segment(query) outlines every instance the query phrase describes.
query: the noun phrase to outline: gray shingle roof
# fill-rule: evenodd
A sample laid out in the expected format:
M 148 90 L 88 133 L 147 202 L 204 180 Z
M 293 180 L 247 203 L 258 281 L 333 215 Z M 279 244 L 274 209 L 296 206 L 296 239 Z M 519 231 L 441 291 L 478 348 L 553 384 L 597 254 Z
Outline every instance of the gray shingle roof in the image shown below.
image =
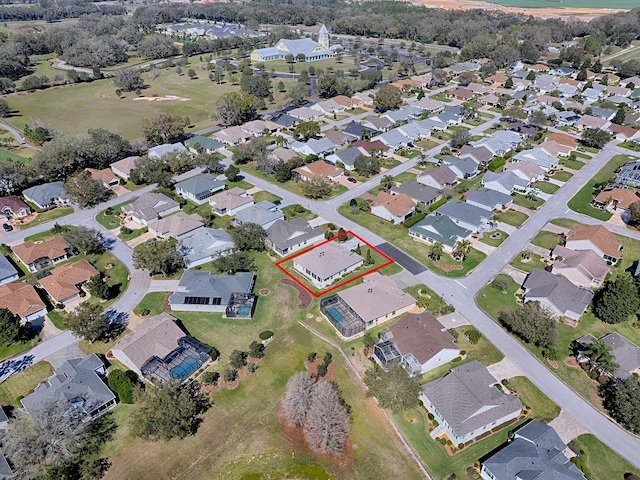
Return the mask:
M 208 173 L 199 175 L 180 182 L 175 185 L 176 190 L 179 189 L 197 196 L 223 189 L 225 184 L 224 181 L 216 179 L 217 178 Z
M 552 428 L 536 420 L 533 420 L 515 432 L 515 438 L 504 447 L 482 462 L 485 469 L 489 470 L 496 480 L 534 479 L 539 480 L 585 480 L 583 474 L 563 453 L 566 447 L 557 434 Z
M 453 248 L 459 239 L 467 239 L 472 233 L 472 232 L 456 224 L 447 216 L 442 215 L 438 216 L 432 214 L 425 216 L 425 218 L 409 228 L 410 232 L 418 236 L 423 235 L 448 247 Z
M 178 202 L 177 202 L 163 194 L 148 192 L 139 197 L 131 203 L 122 207 L 123 211 L 128 214 L 132 214 L 139 218 L 146 220 L 151 220 L 156 219 L 162 215 L 162 213 L 179 206 Z
M 169 301 L 171 305 L 184 304 L 186 297 L 198 297 L 221 298 L 221 305 L 226 306 L 231 299 L 233 293 L 249 293 L 254 283 L 254 274 L 250 272 L 239 272 L 234 275 L 214 275 L 207 271 L 186 270 L 180 280 L 178 290 L 170 296 Z
M 491 213 L 485 209 L 457 200 L 450 200 L 450 201 L 441 206 L 434 212 L 439 215 L 445 215 L 453 219 L 478 227 L 482 225 L 483 221 L 491 217 Z
M 422 393 L 434 406 L 456 434 L 461 437 L 502 418 L 512 413 L 520 411 L 522 407 L 519 399 L 512 395 L 506 395 L 493 386 L 496 382 L 495 378 L 490 374 L 487 368 L 478 361 L 475 360 L 453 369 L 442 378 L 425 384 L 422 388 Z
M 244 209 L 237 213 L 235 220 L 238 224 L 250 223 L 254 223 L 261 226 L 265 225 L 279 219 L 284 219 L 284 214 L 280 211 L 276 209 L 276 205 L 270 202 L 264 201 Z
M 223 229 L 202 228 L 197 230 L 194 234 L 181 241 L 181 249 L 185 257 L 185 261 L 189 264 L 217 255 L 234 247 L 234 243 L 232 237 Z
M 364 258 L 357 254 L 348 250 L 348 247 L 335 241 L 329 241 L 295 258 L 294 262 L 304 268 L 314 273 L 321 279 L 327 279 L 340 272 L 363 262 Z
M 11 277 L 18 273 L 18 272 L 5 256 L 0 255 L 0 280 Z
M 403 193 L 415 200 L 426 204 L 430 204 L 442 195 L 442 191 L 436 188 L 426 185 L 424 185 L 416 181 L 407 181 L 398 186 L 392 187 L 391 191 L 395 193 Z
M 561 312 L 565 314 L 570 311 L 581 315 L 593 298 L 593 292 L 576 286 L 564 276 L 556 275 L 541 269 L 534 269 L 528 276 L 523 285 L 526 291 L 525 298 L 534 300 L 538 298 L 545 298 Z
M 69 198 L 64 188 L 63 182 L 51 182 L 40 185 L 37 185 L 24 190 L 23 195 L 29 199 L 31 199 L 39 205 L 44 206 L 49 205 L 53 200 L 60 199 L 67 201 Z
M 625 378 L 631 375 L 632 372 L 640 368 L 640 348 L 620 334 L 613 332 L 603 337 L 602 341 L 610 347 L 615 360 L 619 367 L 615 374 L 619 378 Z
M 466 193 L 468 201 L 472 201 L 487 207 L 490 211 L 496 205 L 507 205 L 513 201 L 513 198 L 509 195 L 483 187 L 477 190 L 471 190 Z
M 39 385 L 33 393 L 22 399 L 22 404 L 27 411 L 36 410 L 51 400 L 72 403 L 80 402 L 82 408 L 87 414 L 110 401 L 115 399 L 115 395 L 105 384 L 95 371 L 104 366 L 102 362 L 95 353 L 84 358 L 71 359 L 62 364 L 49 379 Z
M 320 226 L 313 228 L 303 219 L 296 219 L 289 221 L 282 219 L 278 220 L 266 230 L 267 236 L 270 242 L 281 250 L 284 250 L 290 247 L 323 234 L 324 228 Z

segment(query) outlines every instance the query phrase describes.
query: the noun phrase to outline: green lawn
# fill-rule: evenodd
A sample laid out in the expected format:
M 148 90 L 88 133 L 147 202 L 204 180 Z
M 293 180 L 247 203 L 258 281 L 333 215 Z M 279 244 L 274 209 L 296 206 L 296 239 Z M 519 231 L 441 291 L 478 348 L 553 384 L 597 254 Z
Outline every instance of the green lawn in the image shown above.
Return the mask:
M 229 189 L 235 187 L 236 187 L 240 188 L 244 190 L 248 190 L 254 187 L 254 185 L 242 179 L 238 179 L 237 181 L 232 182 L 227 179 L 228 180 L 225 180 L 226 187 Z
M 508 238 L 508 234 L 500 230 L 498 230 L 491 232 L 484 232 L 479 240 L 483 243 L 494 247 L 498 247 L 501 244 Z M 496 238 L 492 238 L 492 236 L 498 234 L 500 235 Z
M 221 314 L 174 312 L 188 332 L 205 343 L 215 346 L 220 352 L 220 359 L 210 369 L 220 372 L 228 368 L 228 357 L 234 349 L 246 349 L 262 330 L 272 330 L 275 334 L 273 341 L 267 346 L 266 357 L 258 362 L 259 368 L 255 374 L 249 376 L 244 368 L 240 373 L 239 386 L 233 390 L 224 388 L 212 394 L 213 406 L 206 413 L 197 433 L 188 437 L 165 442 L 150 442 L 132 438 L 127 431 L 131 409 L 118 407 L 115 413 L 120 428 L 114 441 L 107 444 L 103 453 L 113 462 L 108 474 L 112 478 L 135 478 L 141 480 L 184 476 L 187 471 L 190 478 L 210 478 L 214 471 L 214 478 L 259 478 L 296 467 L 320 466 L 333 478 L 390 478 L 417 479 L 422 478 L 415 465 L 405 454 L 391 427 L 381 415 L 375 403 L 366 397 L 364 386 L 346 365 L 339 352 L 314 336 L 298 324 L 310 310 L 316 315 L 318 301 L 305 311 L 297 309 L 297 291 L 278 282 L 284 276 L 265 254 L 257 254 L 258 273 L 255 292 L 268 288 L 269 295 L 259 297 L 254 317 L 250 320 L 221 319 Z M 349 462 L 336 464 L 333 458 L 311 455 L 306 448 L 293 442 L 279 424 L 279 405 L 287 381 L 293 373 L 304 369 L 303 362 L 310 351 L 332 353 L 335 370 L 332 380 L 336 381 L 346 402 L 352 407 L 351 440 L 353 447 Z M 202 455 L 192 455 L 195 451 L 206 452 Z M 314 327 L 321 324 L 311 320 Z
M 573 174 L 567 171 L 561 170 L 559 170 L 554 173 L 551 177 L 552 178 L 559 181 L 566 182 L 571 178 L 572 178 Z
M 432 140 L 428 140 L 424 139 L 415 143 L 415 145 L 425 150 L 430 150 L 435 147 L 439 145 L 439 143 Z
M 590 475 L 586 477 L 598 480 L 603 479 L 611 479 L 619 480 L 625 478 L 625 473 L 634 473 L 640 476 L 640 471 L 613 451 L 594 436 L 591 434 L 584 434 L 579 436 L 571 443 L 572 449 L 578 453 L 580 458 Z
M 25 164 L 29 159 L 16 153 L 8 150 L 4 148 L 0 148 L 0 164 Z
M 415 181 L 417 177 L 417 175 L 413 173 L 407 172 L 403 172 L 395 177 L 395 181 L 399 183 L 402 183 L 410 181 Z
M 270 192 L 263 190 L 252 195 L 253 198 L 255 203 L 258 203 L 263 201 L 272 202 L 276 201 L 280 201 L 283 199 L 282 198 Z
M 104 227 L 109 230 L 115 229 L 121 225 L 120 216 L 122 212 L 121 207 L 127 204 L 131 203 L 131 201 L 127 201 L 129 202 L 124 202 L 109 208 L 101 211 L 97 214 L 95 218 L 98 223 Z
M 614 171 L 632 159 L 631 157 L 624 155 L 616 155 L 593 177 L 580 190 L 568 203 L 570 209 L 578 213 L 584 214 L 603 221 L 608 221 L 612 214 L 607 211 L 598 209 L 590 205 L 593 200 L 594 187 L 597 183 L 609 181 L 614 175 Z
M 141 315 L 143 310 L 149 310 L 151 315 L 157 315 L 163 312 L 165 303 L 167 299 L 167 293 L 163 292 L 152 292 L 146 294 L 140 302 L 134 309 L 134 313 L 137 315 Z
M 524 213 L 513 210 L 507 210 L 507 211 L 499 213 L 493 217 L 495 220 L 501 222 L 517 227 L 521 226 L 529 217 Z
M 144 227 L 142 228 L 136 229 L 132 229 L 131 233 L 125 233 L 121 232 L 118 234 L 118 238 L 125 242 L 129 241 L 138 237 L 148 232 L 148 227 Z
M 521 252 L 510 262 L 510 265 L 523 271 L 529 273 L 535 269 L 543 269 L 546 265 L 541 259 L 540 255 L 534 253 L 530 253 L 530 257 L 531 257 L 529 261 L 524 261 Z
M 398 151 L 397 154 L 403 157 L 410 159 L 414 158 L 420 155 L 422 153 L 418 150 L 414 149 L 404 149 Z
M 0 384 L 0 403 L 6 405 L 20 405 L 20 399 L 30 393 L 41 382 L 53 374 L 53 367 L 48 362 L 40 361 L 20 372 L 16 373 Z
M 127 289 L 129 281 L 129 272 L 125 265 L 121 262 L 108 251 L 98 256 L 96 255 L 89 255 L 85 258 L 106 277 L 108 277 L 107 284 L 119 292 L 115 298 L 105 301 L 100 300 L 92 297 L 89 301 L 99 302 L 102 306 L 106 308 L 115 302 L 120 295 Z
M 578 222 L 574 220 L 562 218 L 551 219 L 550 223 L 561 227 L 570 229 L 580 222 Z
M 23 230 L 46 222 L 58 219 L 67 215 L 73 213 L 73 207 L 66 207 L 62 208 L 57 208 L 42 213 L 38 213 L 35 219 L 26 224 L 22 224 L 18 223 L 20 225 L 20 229 Z
M 529 407 L 533 410 L 532 415 L 545 423 L 548 423 L 559 415 L 561 408 L 554 403 L 527 378 L 523 376 L 517 376 L 508 380 L 508 386 L 511 390 L 515 390 L 519 395 L 524 405 Z
M 245 171 L 257 177 L 277 185 L 298 195 L 304 197 L 303 188 L 304 182 L 291 180 L 284 183 L 278 183 L 271 175 L 267 175 L 260 171 L 253 165 L 240 165 L 241 170 Z M 327 199 L 342 194 L 348 190 L 346 186 L 339 184 L 332 184 L 330 194 L 322 198 Z
M 477 293 L 476 300 L 478 306 L 490 316 L 497 320 L 500 312 L 510 310 L 515 310 L 518 305 L 516 301 L 515 293 L 519 290 L 520 285 L 512 279 L 509 275 L 503 274 L 498 274 L 495 279 L 501 278 L 507 281 L 508 286 L 505 293 L 495 287 L 490 283 Z
M 514 203 L 520 206 L 531 210 L 535 210 L 541 206 L 544 202 L 543 200 L 537 197 L 530 198 L 524 195 L 518 194 L 514 194 Z
M 558 244 L 558 234 L 544 230 L 539 232 L 531 241 L 532 244 L 546 249 L 553 250 Z
M 541 182 L 535 182 L 532 186 L 533 188 L 537 188 L 538 189 L 544 193 L 551 194 L 553 194 L 561 187 L 557 185 L 549 182 L 545 182 L 543 181 Z
M 455 309 L 445 302 L 442 297 L 438 295 L 432 290 L 424 284 L 419 284 L 417 285 L 413 285 L 404 289 L 403 290 L 413 296 L 416 300 L 423 299 L 426 301 L 425 307 L 427 311 L 436 314 L 442 311 L 454 311 Z
M 564 158 L 559 161 L 559 164 L 573 170 L 579 170 L 584 166 L 584 162 L 567 158 Z
M 205 125 L 210 126 L 211 113 L 215 111 L 215 103 L 223 94 L 240 91 L 240 86 L 229 83 L 216 84 L 208 79 L 208 72 L 201 70 L 199 56 L 189 58 L 189 66 L 182 66 L 183 71 L 194 67 L 199 78 L 192 80 L 186 75 L 179 76 L 174 68 L 160 69 L 158 77 L 152 80 L 146 72 L 142 76 L 148 88 L 143 89 L 141 98 L 133 92 L 124 93 L 120 99 L 116 95 L 112 79 L 108 79 L 27 93 L 12 97 L 11 107 L 20 112 L 6 120 L 14 126 L 21 129 L 35 118 L 42 119 L 64 133 L 83 133 L 90 128 L 103 128 L 122 135 L 128 139 L 141 138 L 144 119 L 152 118 L 161 113 L 182 116 L 188 116 L 197 129 Z M 273 92 L 277 105 L 284 105 L 284 94 Z M 168 96 L 180 97 L 174 100 L 155 101 L 156 98 L 163 98 Z M 290 86 L 296 79 L 278 79 Z M 92 105 L 88 110 L 85 105 Z
M 462 263 L 462 269 L 458 269 L 447 272 L 438 267 L 429 256 L 429 245 L 414 240 L 410 237 L 406 228 L 398 225 L 394 225 L 371 214 L 358 211 L 356 214 L 352 213 L 350 206 L 346 203 L 337 208 L 340 214 L 384 238 L 394 245 L 403 250 L 438 275 L 454 278 L 463 277 L 475 268 L 486 258 L 485 254 L 473 248 Z M 443 254 L 439 262 L 446 267 L 455 267 L 460 264 L 447 254 Z
M 619 144 L 618 146 L 636 152 L 640 152 L 640 145 L 634 141 L 627 141 Z M 640 53 L 640 49 L 635 51 Z

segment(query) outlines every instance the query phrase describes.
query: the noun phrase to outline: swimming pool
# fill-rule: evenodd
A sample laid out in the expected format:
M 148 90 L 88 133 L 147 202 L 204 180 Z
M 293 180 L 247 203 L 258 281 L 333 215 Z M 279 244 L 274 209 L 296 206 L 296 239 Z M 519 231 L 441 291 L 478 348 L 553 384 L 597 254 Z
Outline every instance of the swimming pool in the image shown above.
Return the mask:
M 344 319 L 344 318 L 340 312 L 334 307 L 330 307 L 325 310 L 327 315 L 333 323 L 341 323 Z
M 171 378 L 180 380 L 184 380 L 188 377 L 203 364 L 197 356 L 191 356 L 186 358 L 178 365 L 171 369 L 170 374 Z
M 249 317 L 251 314 L 251 310 L 252 310 L 251 306 L 247 305 L 243 305 L 237 308 L 237 315 L 243 317 Z

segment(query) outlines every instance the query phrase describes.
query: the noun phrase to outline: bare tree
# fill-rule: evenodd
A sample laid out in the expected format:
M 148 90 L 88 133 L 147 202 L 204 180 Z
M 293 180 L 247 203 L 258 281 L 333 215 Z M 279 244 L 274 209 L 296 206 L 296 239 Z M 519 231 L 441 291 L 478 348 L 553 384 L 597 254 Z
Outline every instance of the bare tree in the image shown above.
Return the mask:
M 306 372 L 298 372 L 291 377 L 288 382 L 286 388 L 286 392 L 281 403 L 281 410 L 286 423 L 290 426 L 301 427 L 304 423 L 307 412 L 311 403 L 313 389 L 316 382 L 314 377 L 310 373 Z
M 323 381 L 316 383 L 313 389 L 312 397 L 304 424 L 304 435 L 307 442 L 313 450 L 324 453 L 341 453 L 349 436 L 349 416 L 347 410 L 334 386 L 330 383 Z

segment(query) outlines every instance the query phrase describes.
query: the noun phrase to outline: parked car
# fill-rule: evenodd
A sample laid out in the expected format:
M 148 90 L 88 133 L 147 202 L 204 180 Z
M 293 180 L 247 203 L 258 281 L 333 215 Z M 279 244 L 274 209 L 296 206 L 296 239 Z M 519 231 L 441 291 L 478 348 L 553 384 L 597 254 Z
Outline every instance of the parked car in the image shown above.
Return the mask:
M 13 228 L 10 224 L 6 223 L 3 224 L 3 230 L 4 228 L 5 232 L 9 232 L 13 230 Z
M 347 180 L 352 183 L 357 183 L 357 180 L 356 179 L 352 177 L 348 177 Z

